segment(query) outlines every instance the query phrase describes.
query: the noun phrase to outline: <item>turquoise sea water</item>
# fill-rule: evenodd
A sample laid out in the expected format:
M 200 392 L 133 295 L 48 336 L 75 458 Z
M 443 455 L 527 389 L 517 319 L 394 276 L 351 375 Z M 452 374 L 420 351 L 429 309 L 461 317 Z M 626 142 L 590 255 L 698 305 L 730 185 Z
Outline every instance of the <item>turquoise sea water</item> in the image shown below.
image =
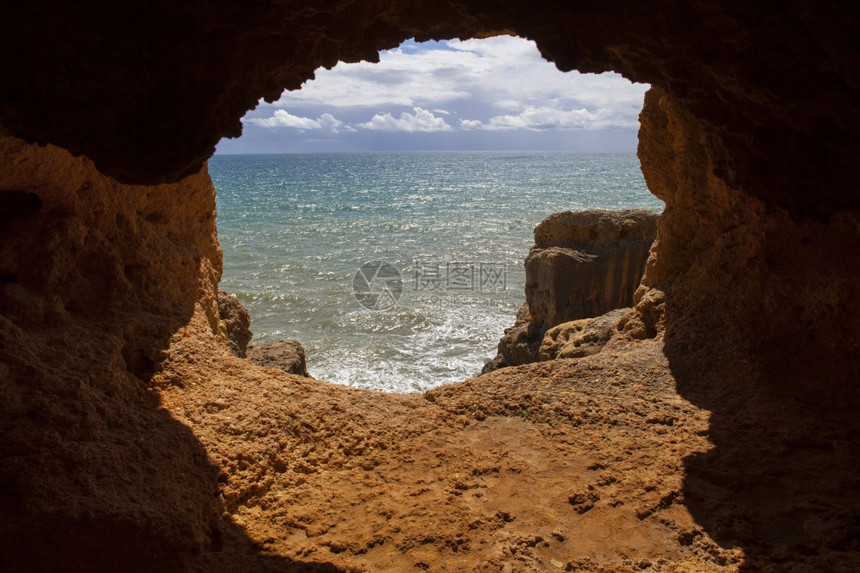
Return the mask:
M 552 212 L 593 208 L 645 208 L 660 212 L 662 203 L 648 192 L 634 154 L 471 152 L 291 154 L 287 155 L 215 155 L 208 166 L 217 190 L 219 239 L 225 256 L 221 288 L 236 295 L 251 313 L 255 344 L 293 337 L 305 346 L 310 374 L 319 379 L 373 389 L 400 392 L 420 391 L 475 376 L 494 354 L 499 339 L 524 300 L 523 260 L 533 242 L 533 227 Z

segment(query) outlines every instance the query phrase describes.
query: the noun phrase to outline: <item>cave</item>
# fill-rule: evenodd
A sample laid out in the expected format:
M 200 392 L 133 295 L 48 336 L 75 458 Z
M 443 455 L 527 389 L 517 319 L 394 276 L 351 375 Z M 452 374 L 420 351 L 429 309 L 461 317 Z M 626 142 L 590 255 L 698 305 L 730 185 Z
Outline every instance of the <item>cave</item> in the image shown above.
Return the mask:
M 509 2 L 432 0 L 425 2 L 221 2 L 187 5 L 167 3 L 13 3 L 3 10 L 0 70 L 0 429 L 0 563 L 5 571 L 229 571 L 473 570 L 477 571 L 852 570 L 860 556 L 860 501 L 857 490 L 860 353 L 860 160 L 860 15 L 840 2 Z M 379 395 L 257 368 L 231 353 L 216 301 L 222 262 L 215 223 L 215 192 L 204 164 L 221 137 L 239 135 L 241 116 L 262 97 L 269 101 L 337 62 L 371 61 L 407 39 L 481 38 L 500 34 L 528 37 L 561 71 L 614 72 L 650 86 L 640 118 L 639 157 L 648 187 L 666 206 L 634 306 L 605 350 L 596 356 L 507 368 L 419 395 Z

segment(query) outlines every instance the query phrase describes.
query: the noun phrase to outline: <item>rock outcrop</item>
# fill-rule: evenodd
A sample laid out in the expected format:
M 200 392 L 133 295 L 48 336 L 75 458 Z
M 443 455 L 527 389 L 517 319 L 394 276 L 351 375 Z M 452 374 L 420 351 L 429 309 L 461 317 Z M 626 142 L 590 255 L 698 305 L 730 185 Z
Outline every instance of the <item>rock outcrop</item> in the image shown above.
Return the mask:
M 564 212 L 551 215 L 534 228 L 535 243 L 525 260 L 526 280 L 525 290 L 526 302 L 517 313 L 515 325 L 507 330 L 500 342 L 498 356 L 484 367 L 484 373 L 503 367 L 530 363 L 541 359 L 541 346 L 548 329 L 576 320 L 597 317 L 613 310 L 632 306 L 634 294 L 643 276 L 650 248 L 657 234 L 657 214 L 643 210 L 625 210 L 615 211 L 591 210 L 580 212 Z M 605 337 L 601 335 L 593 338 L 589 348 L 596 351 L 600 346 L 597 342 Z M 607 318 L 599 322 L 601 332 L 607 333 L 604 328 Z M 550 340 L 548 348 L 554 348 L 556 344 Z M 581 324 L 570 329 L 583 328 Z
M 707 127 L 681 107 L 677 99 L 657 87 L 648 92 L 641 116 L 639 156 L 648 187 L 667 204 L 659 223 L 659 231 L 634 308 L 622 328 L 635 337 L 654 336 L 665 332 L 666 348 L 678 373 L 687 369 L 693 378 L 736 369 L 739 375 L 714 383 L 724 391 L 733 388 L 742 393 L 763 391 L 833 408 L 860 405 L 860 333 L 854 326 L 860 313 L 860 279 L 854 269 L 860 265 L 860 211 L 843 209 L 822 220 L 810 217 L 797 219 L 785 210 L 754 197 L 719 176 L 715 166 L 713 142 L 706 137 Z M 716 348 L 711 340 L 720 332 Z M 734 384 L 743 379 L 743 390 Z
M 547 330 L 543 337 L 538 352 L 538 360 L 545 361 L 561 358 L 579 358 L 600 352 L 616 331 L 617 324 L 629 313 L 630 308 L 623 308 L 614 310 L 598 317 L 581 319 L 560 324 Z
M 231 294 L 219 289 L 217 299 L 220 319 L 226 327 L 227 343 L 232 353 L 239 358 L 246 358 L 257 365 L 284 370 L 286 372 L 310 378 L 306 365 L 305 350 L 297 340 L 283 340 L 265 344 L 249 345 L 253 335 L 250 329 L 251 319 L 247 309 Z
M 524 303 L 517 311 L 515 322 L 513 326 L 506 329 L 499 343 L 497 355 L 493 360 L 485 364 L 482 370 L 482 375 L 507 366 L 526 364 L 537 361 L 538 351 L 543 338 L 544 332 L 538 324 L 532 322 L 528 304 Z
M 225 324 L 228 343 L 231 350 L 237 357 L 245 358 L 248 345 L 253 335 L 250 329 L 251 319 L 247 310 L 234 295 L 219 289 L 217 296 L 218 310 L 221 321 Z
M 632 306 L 634 293 L 641 282 L 650 248 L 657 234 L 657 214 L 643 210 L 606 211 L 593 210 L 581 212 L 567 212 L 550 215 L 534 229 L 535 243 L 525 260 L 526 278 L 525 295 L 532 321 L 544 329 L 574 320 L 598 316 L 615 309 Z
M 0 22 L 0 258 L 0 566 L 5 571 L 110 571 L 505 570 L 854 571 L 859 559 L 857 469 L 860 464 L 860 193 L 860 13 L 849 3 L 831 0 L 754 3 L 738 0 L 559 2 L 500 0 L 377 1 L 144 3 L 95 1 L 89 3 L 7 2 Z M 330 385 L 255 365 L 231 354 L 216 302 L 221 256 L 215 231 L 214 191 L 203 166 L 220 137 L 238 135 L 244 111 L 340 61 L 372 60 L 404 40 L 483 37 L 503 32 L 528 37 L 562 70 L 610 71 L 651 85 L 641 117 L 639 157 L 649 188 L 667 204 L 633 309 L 599 354 L 509 368 L 422 395 L 393 396 Z
M 260 366 L 280 369 L 288 373 L 309 378 L 311 377 L 307 370 L 305 352 L 299 341 L 293 340 L 281 340 L 276 342 L 247 346 L 247 359 Z

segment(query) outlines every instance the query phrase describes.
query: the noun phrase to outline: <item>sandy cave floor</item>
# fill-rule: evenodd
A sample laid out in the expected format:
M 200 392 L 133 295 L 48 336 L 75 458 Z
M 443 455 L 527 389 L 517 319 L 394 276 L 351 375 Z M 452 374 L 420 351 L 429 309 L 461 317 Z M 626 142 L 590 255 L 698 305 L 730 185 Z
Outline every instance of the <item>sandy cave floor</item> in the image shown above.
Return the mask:
M 856 446 L 841 421 L 814 444 L 803 444 L 803 427 L 773 423 L 780 416 L 797 416 L 782 409 L 754 412 L 757 420 L 743 430 L 749 438 L 721 436 L 708 411 L 680 396 L 660 339 L 641 342 L 613 341 L 601 354 L 578 360 L 560 360 L 507 369 L 420 395 L 382 394 L 301 378 L 222 355 L 205 362 L 186 359 L 200 351 L 191 340 L 173 347 L 160 379 L 163 405 L 194 432 L 220 470 L 225 518 L 239 527 L 226 533 L 223 550 L 199 555 L 195 569 L 283 570 L 284 562 L 319 563 L 327 571 L 718 571 L 728 570 L 849 571 L 860 551 L 857 544 Z M 815 466 L 807 455 L 792 455 L 788 448 L 811 450 Z M 739 420 L 750 414 L 734 406 L 726 409 Z M 182 387 L 166 381 L 188 380 Z

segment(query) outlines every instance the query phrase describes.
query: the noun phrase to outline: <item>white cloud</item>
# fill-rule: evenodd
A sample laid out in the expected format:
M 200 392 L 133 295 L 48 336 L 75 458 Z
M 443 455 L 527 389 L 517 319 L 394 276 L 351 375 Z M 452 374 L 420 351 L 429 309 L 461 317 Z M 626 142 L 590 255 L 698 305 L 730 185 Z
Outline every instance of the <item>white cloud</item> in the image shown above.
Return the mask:
M 320 116 L 318 121 L 321 127 L 327 128 L 336 131 L 344 123 L 328 113 L 325 113 Z
M 521 108 L 521 104 L 519 101 L 511 99 L 501 100 L 494 102 L 493 106 L 503 109 L 510 109 L 515 110 Z
M 529 106 L 521 113 L 514 115 L 503 115 L 491 117 L 487 123 L 473 120 L 461 120 L 461 126 L 471 129 L 500 130 L 510 130 L 523 129 L 534 131 L 568 129 L 587 129 L 594 125 L 599 118 L 599 114 L 594 114 L 585 109 L 569 110 L 562 110 L 547 106 L 537 107 Z
M 465 129 L 481 129 L 484 123 L 479 120 L 475 120 L 461 119 L 460 122 L 461 127 Z
M 296 116 L 280 109 L 275 111 L 273 116 L 269 118 L 253 118 L 248 120 L 249 123 L 266 127 L 288 127 L 306 130 L 307 129 L 317 129 L 321 127 L 320 123 L 316 120 L 305 117 Z
M 448 41 L 425 47 L 417 45 L 381 52 L 379 64 L 364 62 L 348 64 L 341 63 L 329 70 L 321 69 L 316 72 L 316 79 L 306 82 L 300 91 L 285 92 L 275 105 L 285 107 L 319 106 L 325 108 L 373 108 L 376 113 L 393 106 L 451 109 L 450 102 L 466 102 L 513 111 L 555 102 L 560 108 L 567 108 L 612 106 L 634 100 L 640 110 L 646 85 L 634 85 L 615 74 L 581 74 L 577 72 L 562 73 L 551 63 L 543 59 L 534 42 L 510 36 L 500 36 L 482 40 Z
M 424 44 L 409 42 L 397 49 L 381 52 L 379 63 L 341 63 L 329 70 L 322 69 L 298 91 L 285 92 L 276 104 L 262 104 L 245 120 L 248 125 L 276 128 L 290 128 L 300 132 L 333 133 L 359 140 L 360 132 L 372 131 L 405 133 L 475 131 L 514 133 L 518 130 L 536 132 L 579 130 L 621 129 L 629 133 L 638 128 L 638 117 L 647 85 L 630 83 L 617 74 L 581 74 L 577 72 L 562 73 L 540 55 L 534 42 L 510 36 L 502 36 L 481 40 L 431 42 Z
M 343 123 L 330 114 L 324 113 L 317 119 L 293 115 L 282 109 L 276 109 L 271 118 L 252 118 L 247 120 L 248 123 L 265 127 L 287 127 L 302 130 L 310 130 L 326 128 L 336 133 Z
M 402 112 L 397 119 L 391 113 L 377 114 L 368 122 L 359 124 L 358 127 L 374 130 L 397 132 L 425 132 L 448 131 L 453 128 L 442 118 L 436 117 L 432 112 L 418 107 L 413 108 L 414 113 Z

